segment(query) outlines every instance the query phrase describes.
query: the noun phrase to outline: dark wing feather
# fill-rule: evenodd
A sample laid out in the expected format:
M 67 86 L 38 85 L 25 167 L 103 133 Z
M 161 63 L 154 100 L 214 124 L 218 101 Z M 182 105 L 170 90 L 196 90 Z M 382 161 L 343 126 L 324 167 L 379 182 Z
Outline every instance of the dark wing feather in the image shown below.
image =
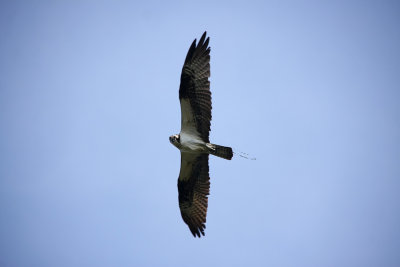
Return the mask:
M 189 227 L 190 230 L 194 237 L 204 235 L 208 203 L 208 199 L 210 184 L 208 158 L 208 154 L 197 154 L 181 152 L 181 166 L 180 175 L 178 181 L 179 205 L 182 217 L 184 221 Z
M 210 46 L 208 48 L 209 38 L 206 39 L 206 31 L 204 33 L 196 46 L 196 38 L 193 42 L 187 54 L 183 68 L 182 67 L 181 82 L 179 92 L 179 98 L 181 102 L 182 120 L 181 131 L 185 131 L 185 128 L 194 127 L 204 141 L 208 143 L 209 141 L 210 122 L 212 117 L 211 112 L 212 107 L 211 100 L 210 83 L 208 79 L 210 76 Z M 188 100 L 190 104 L 190 114 L 183 106 L 182 100 Z

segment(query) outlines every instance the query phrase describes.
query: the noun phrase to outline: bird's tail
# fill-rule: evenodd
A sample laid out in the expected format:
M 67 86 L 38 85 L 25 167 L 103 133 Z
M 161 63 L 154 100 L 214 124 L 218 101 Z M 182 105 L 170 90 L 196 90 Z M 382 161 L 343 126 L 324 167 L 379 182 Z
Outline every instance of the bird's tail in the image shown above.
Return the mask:
M 213 144 L 207 144 L 207 145 L 209 148 L 209 153 L 218 157 L 225 158 L 223 159 L 231 160 L 233 156 L 233 151 L 231 147 L 227 147 Z

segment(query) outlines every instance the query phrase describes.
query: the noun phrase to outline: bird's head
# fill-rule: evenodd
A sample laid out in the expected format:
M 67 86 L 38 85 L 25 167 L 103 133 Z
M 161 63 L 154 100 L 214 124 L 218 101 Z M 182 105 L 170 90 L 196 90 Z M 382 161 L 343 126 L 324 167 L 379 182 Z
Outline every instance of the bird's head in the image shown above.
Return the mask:
M 169 140 L 171 143 L 172 144 L 175 146 L 177 146 L 180 142 L 180 138 L 179 134 L 176 134 L 171 136 L 170 135 Z

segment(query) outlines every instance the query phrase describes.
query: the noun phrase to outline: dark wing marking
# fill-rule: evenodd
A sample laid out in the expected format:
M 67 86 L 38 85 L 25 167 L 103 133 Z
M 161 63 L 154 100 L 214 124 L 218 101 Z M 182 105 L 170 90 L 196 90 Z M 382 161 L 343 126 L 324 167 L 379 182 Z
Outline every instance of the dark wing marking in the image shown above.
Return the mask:
M 209 38 L 206 39 L 206 33 L 205 31 L 196 47 L 196 38 L 193 42 L 188 51 L 182 70 L 180 87 L 179 92 L 179 97 L 181 104 L 182 118 L 181 131 L 190 130 L 186 128 L 194 128 L 205 142 L 209 143 L 209 134 L 212 115 L 211 114 L 212 105 L 211 100 L 210 83 L 208 79 L 210 76 L 210 46 L 208 48 Z M 191 107 L 184 107 L 184 105 L 189 103 Z
M 181 168 L 178 181 L 179 205 L 182 217 L 185 223 L 188 225 L 190 230 L 194 237 L 204 235 L 208 203 L 208 199 L 210 184 L 208 158 L 208 154 L 197 154 L 181 152 Z

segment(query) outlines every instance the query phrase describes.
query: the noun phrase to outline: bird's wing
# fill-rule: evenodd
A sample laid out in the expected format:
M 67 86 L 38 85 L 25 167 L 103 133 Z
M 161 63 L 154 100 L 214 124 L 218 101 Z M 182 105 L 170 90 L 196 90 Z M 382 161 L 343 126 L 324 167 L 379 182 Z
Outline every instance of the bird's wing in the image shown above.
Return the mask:
M 210 184 L 208 158 L 208 154 L 201 154 L 181 152 L 181 167 L 178 181 L 179 205 L 182 217 L 184 221 L 189 227 L 190 230 L 194 237 L 201 237 L 204 233 L 208 203 L 208 199 Z
M 209 136 L 211 117 L 212 119 L 211 112 L 212 107 L 211 100 L 210 83 L 208 79 L 210 76 L 210 49 L 208 46 L 209 38 L 206 39 L 206 31 L 204 33 L 196 46 L 196 39 L 195 39 L 189 49 L 182 69 L 179 96 L 181 107 L 181 132 L 193 133 L 202 138 L 203 141 L 209 143 Z

